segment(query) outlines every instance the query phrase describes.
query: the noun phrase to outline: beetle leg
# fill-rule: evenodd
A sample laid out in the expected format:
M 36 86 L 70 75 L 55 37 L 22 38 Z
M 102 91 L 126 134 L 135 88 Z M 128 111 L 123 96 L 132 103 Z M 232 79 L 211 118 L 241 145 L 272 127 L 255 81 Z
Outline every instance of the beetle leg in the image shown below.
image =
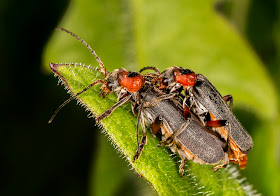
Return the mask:
M 139 151 L 142 151 L 144 147 L 145 144 L 146 146 L 147 142 L 147 134 L 145 124 L 145 122 L 144 117 L 142 112 L 141 114 L 141 120 L 140 118 L 141 122 L 142 132 L 142 136 L 140 144 L 140 148 L 141 150 Z
M 135 161 L 139 158 L 144 147 L 144 143 L 145 145 L 147 141 L 146 134 L 146 130 L 145 125 L 144 118 L 142 114 L 142 113 L 144 102 L 142 102 L 140 106 L 139 112 L 137 118 L 136 132 L 137 140 L 137 149 L 133 158 L 133 161 Z M 142 134 L 143 134 L 141 139 L 141 143 L 139 145 L 139 126 L 141 120 Z
M 187 158 L 185 154 L 181 149 L 177 149 L 179 156 L 180 154 L 181 159 L 181 163 L 179 167 L 179 172 L 181 177 L 184 176 L 185 172 L 184 166 L 185 166 Z
M 216 128 L 217 127 L 222 127 L 227 125 L 227 120 L 210 120 L 206 122 L 206 125 L 210 127 Z
M 92 87 L 96 85 L 101 83 L 103 84 L 107 83 L 106 82 L 100 79 L 97 80 L 89 85 L 81 91 L 71 97 L 65 101 L 64 102 L 64 103 L 59 106 L 52 116 L 48 122 L 49 123 L 51 123 L 57 114 L 60 110 L 61 109 L 67 104 L 71 101 L 76 98 L 78 98 L 78 96 L 86 91 Z M 58 64 L 54 64 L 50 63 L 50 65 L 54 72 L 54 69 L 53 67 L 57 65 Z M 59 64 L 62 65 L 64 64 Z
M 224 151 L 224 154 L 223 163 L 212 168 L 213 171 L 215 172 L 221 168 L 225 168 L 229 163 L 229 147 L 225 153 Z
M 186 119 L 190 118 L 191 116 L 191 114 L 190 109 L 186 103 L 187 100 L 189 96 L 185 96 L 184 100 L 183 101 L 183 114 Z
M 185 95 L 185 97 L 183 103 L 186 104 L 187 99 L 189 99 L 188 101 L 189 105 L 187 104 L 189 107 L 189 108 L 193 108 L 194 106 L 198 106 L 198 105 L 194 97 L 193 93 L 193 89 L 191 88 L 187 88 L 183 90 L 183 91 Z
M 177 140 L 177 143 L 176 141 L 171 144 L 175 143 L 176 149 L 181 158 L 181 163 L 179 167 L 179 172 L 181 177 L 184 176 L 185 172 L 184 168 L 187 159 L 192 160 L 194 159 L 194 156 L 189 150 L 185 149 L 185 150 L 181 147 L 183 146 L 181 142 L 182 141 Z M 190 119 L 186 122 L 188 123 L 183 124 L 177 132 L 170 137 L 171 139 L 175 138 L 179 139 L 177 137 L 188 125 L 189 127 Z
M 96 123 L 100 123 L 103 119 L 107 117 L 118 107 L 129 101 L 131 97 L 131 95 L 129 95 L 125 97 L 112 106 L 111 108 L 105 111 L 101 114 L 97 116 L 96 115 L 95 121 L 96 119 Z
M 171 86 L 168 88 L 170 88 L 170 92 L 168 93 L 173 93 L 171 94 L 182 91 L 180 90 L 182 86 L 179 84 L 175 82 L 169 85 Z
M 144 108 L 153 107 L 157 105 L 157 104 L 163 100 L 170 99 L 174 98 L 177 94 L 178 93 L 174 93 L 170 94 L 165 94 L 158 97 L 156 97 L 152 99 L 149 101 L 145 102 Z
M 158 116 L 154 121 L 152 124 L 151 128 L 153 135 L 158 136 L 156 137 L 163 136 L 160 134 L 162 134 L 161 132 L 162 118 L 161 116 Z M 157 145 L 157 147 L 166 146 L 170 146 L 172 144 L 173 140 L 173 136 L 170 136 L 165 139 L 160 141 Z
M 227 102 L 230 102 L 229 105 L 230 110 L 232 110 L 233 103 L 233 99 L 232 95 L 227 95 L 222 98 Z
M 227 122 L 225 126 L 228 127 L 228 131 L 227 138 L 226 143 L 227 141 L 226 149 L 228 154 L 230 148 L 230 144 L 231 132 L 231 127 L 229 122 Z
M 164 146 L 169 147 L 173 145 L 172 141 L 173 143 L 173 137 L 172 136 L 168 138 L 159 142 L 157 145 L 157 147 L 158 147 Z
M 230 129 L 230 127 L 227 120 L 217 120 L 212 114 L 208 112 L 204 120 L 204 124 L 215 129 L 212 129 L 217 132 L 224 140 L 228 142 L 229 138 L 229 133 L 228 129 Z
M 218 165 L 212 168 L 213 171 L 215 172 L 221 168 L 225 168 L 229 163 L 228 152 L 225 152 L 223 160 L 223 164 Z
M 136 103 L 132 103 L 131 105 L 132 107 L 132 111 L 135 116 L 138 116 L 138 110 L 137 109 L 138 105 Z
M 206 124 L 203 122 L 205 118 L 205 116 L 209 114 L 208 110 L 201 104 L 195 100 L 193 96 L 190 95 L 189 98 L 189 107 L 191 111 L 193 111 L 203 124 L 204 125 Z
M 240 168 L 242 169 L 246 167 L 248 156 L 247 158 L 247 154 L 242 153 L 239 148 L 233 140 L 231 137 L 230 142 L 229 159 L 229 161 L 234 163 L 239 164 Z
M 158 136 L 159 133 L 160 135 L 161 124 L 162 126 L 162 120 L 160 116 L 158 116 L 152 123 L 151 128 L 153 135 Z
M 212 169 L 214 172 L 221 168 L 222 168 L 226 167 L 229 163 L 229 159 L 230 143 L 231 127 L 229 123 L 227 122 L 225 126 L 229 127 L 228 128 L 228 132 L 226 142 L 226 146 L 224 150 L 225 151 L 224 155 L 223 164 L 219 165 L 215 166 L 217 167 L 212 168 Z

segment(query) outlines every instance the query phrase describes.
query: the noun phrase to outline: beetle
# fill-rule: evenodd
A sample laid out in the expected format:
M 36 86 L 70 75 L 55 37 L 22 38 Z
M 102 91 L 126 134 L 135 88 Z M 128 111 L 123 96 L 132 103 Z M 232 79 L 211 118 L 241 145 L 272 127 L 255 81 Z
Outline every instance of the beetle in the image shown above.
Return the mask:
M 159 88 L 170 94 L 174 93 L 184 98 L 183 105 L 184 108 L 187 104 L 196 115 L 204 126 L 210 126 L 212 130 L 218 133 L 228 144 L 229 157 L 231 162 L 239 163 L 240 168 L 245 168 L 247 161 L 247 154 L 253 146 L 253 142 L 251 137 L 244 128 L 232 112 L 233 99 L 231 95 L 228 95 L 223 97 L 209 80 L 201 74 L 195 74 L 192 70 L 181 68 L 183 67 L 172 66 L 158 75 L 157 80 L 153 81 L 158 83 L 158 88 Z M 141 72 L 148 69 L 156 69 L 153 67 L 145 67 L 139 71 Z M 185 95 L 181 95 L 183 91 Z M 228 106 L 227 102 L 231 102 Z
M 68 99 L 63 103 L 59 106 L 50 119 L 49 122 L 50 124 L 54 118 L 61 109 L 72 100 L 76 98 L 90 88 L 98 84 L 102 84 L 100 96 L 104 98 L 110 93 L 115 93 L 117 96 L 117 102 L 112 107 L 105 111 L 101 114 L 95 117 L 96 123 L 100 123 L 104 119 L 107 117 L 118 107 L 131 100 L 132 105 L 139 105 L 141 109 L 137 113 L 137 123 L 136 127 L 137 139 L 137 149 L 134 157 L 134 161 L 139 158 L 144 146 L 147 142 L 147 135 L 143 118 L 141 118 L 143 107 L 142 96 L 140 93 L 143 89 L 143 87 L 151 85 L 150 78 L 154 78 L 156 76 L 153 74 L 149 74 L 143 75 L 139 72 L 130 72 L 123 68 L 117 69 L 108 73 L 103 63 L 92 48 L 83 40 L 72 32 L 67 30 L 63 28 L 58 28 L 55 30 L 60 30 L 65 32 L 76 38 L 77 40 L 81 41 L 83 45 L 85 45 L 95 58 L 101 68 L 98 70 L 103 74 L 105 78 L 103 80 L 99 79 L 90 84 L 82 90 Z M 55 74 L 63 78 L 57 71 L 57 66 L 64 65 L 72 65 L 70 64 L 60 64 L 50 63 L 50 67 Z M 167 99 L 174 97 L 175 95 L 167 94 L 157 98 L 158 100 Z M 142 135 L 141 140 L 139 140 L 139 123 L 142 127 Z M 135 112 L 135 110 L 132 111 Z
M 152 124 L 151 128 L 152 134 L 160 138 L 161 140 L 160 145 L 168 146 L 172 152 L 179 154 L 181 158 L 181 163 L 179 167 L 179 172 L 183 177 L 184 173 L 184 167 L 187 160 L 191 160 L 194 162 L 202 164 L 208 164 L 215 165 L 222 161 L 223 163 L 214 167 L 213 171 L 226 166 L 229 162 L 228 155 L 224 150 L 226 144 L 216 135 L 212 134 L 208 127 L 200 125 L 199 121 L 191 117 L 192 115 L 190 111 L 183 113 L 180 101 L 172 98 L 168 99 L 162 99 L 158 100 L 160 96 L 151 90 L 147 92 L 142 91 L 144 104 L 142 111 L 144 115 L 145 124 Z
M 178 152 L 182 160 L 180 167 L 180 172 L 183 176 L 184 171 L 183 169 L 187 159 L 204 164 L 216 164 L 223 160 L 223 164 L 216 167 L 217 169 L 228 164 L 228 155 L 223 151 L 224 146 L 223 142 L 214 134 L 210 134 L 208 128 L 203 126 L 189 116 L 190 112 L 187 111 L 187 107 L 184 107 L 184 113 L 182 113 L 181 104 L 175 104 L 175 102 L 180 103 L 180 100 L 173 99 L 176 94 L 168 94 L 164 93 L 157 87 L 153 85 L 159 73 L 155 68 L 156 74 L 149 73 L 144 75 L 138 72 L 129 72 L 123 68 L 117 69 L 112 72 L 107 72 L 105 67 L 101 60 L 87 43 L 71 32 L 62 28 L 57 29 L 70 34 L 83 43 L 92 53 L 101 67 L 100 72 L 104 74 L 105 79 L 99 79 L 90 84 L 81 91 L 71 97 L 58 107 L 48 123 L 52 121 L 61 108 L 87 90 L 97 84 L 102 84 L 100 96 L 105 97 L 110 93 L 117 93 L 118 101 L 112 107 L 101 114 L 95 117 L 96 122 L 98 123 L 108 116 L 118 107 L 129 101 L 133 102 L 132 103 L 133 112 L 137 115 L 137 123 L 136 127 L 137 137 L 137 149 L 133 159 L 135 161 L 139 158 L 144 147 L 147 142 L 147 135 L 145 125 L 151 122 L 152 126 L 152 133 L 155 135 L 162 134 L 162 144 L 167 144 L 173 152 Z M 49 63 L 51 68 L 55 74 L 59 75 L 56 69 L 60 64 Z M 140 141 L 138 137 L 139 127 L 139 123 L 142 128 L 142 137 Z M 172 110 L 172 115 L 169 114 Z

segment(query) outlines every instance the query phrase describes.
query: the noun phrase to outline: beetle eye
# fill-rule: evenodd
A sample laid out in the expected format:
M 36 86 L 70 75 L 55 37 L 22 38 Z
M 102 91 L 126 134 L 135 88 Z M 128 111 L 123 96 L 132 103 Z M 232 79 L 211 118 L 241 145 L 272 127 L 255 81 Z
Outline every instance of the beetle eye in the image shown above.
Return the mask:
M 128 72 L 127 77 L 137 77 L 139 74 L 136 72 Z
M 189 69 L 180 68 L 179 71 L 181 75 L 192 74 L 194 74 L 194 72 Z

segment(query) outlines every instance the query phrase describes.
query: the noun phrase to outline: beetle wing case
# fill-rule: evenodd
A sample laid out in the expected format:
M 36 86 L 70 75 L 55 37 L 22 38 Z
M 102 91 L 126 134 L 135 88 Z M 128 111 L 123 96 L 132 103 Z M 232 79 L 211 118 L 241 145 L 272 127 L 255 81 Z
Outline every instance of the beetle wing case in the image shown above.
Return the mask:
M 204 127 L 194 120 L 190 118 L 187 121 L 184 117 L 182 111 L 175 103 L 170 100 L 163 100 L 154 106 L 143 109 L 144 114 L 149 121 L 152 122 L 160 116 L 163 122 L 162 121 L 163 140 L 170 136 L 173 137 L 173 141 L 175 142 L 176 146 L 175 150 L 179 149 L 184 151 L 186 157 L 190 160 L 204 164 L 215 164 L 219 162 L 223 159 L 224 155 L 223 149 L 221 145 L 216 138 L 211 135 L 206 131 L 207 127 Z M 143 100 L 147 102 L 157 97 L 155 93 L 147 93 Z
M 209 80 L 201 74 L 197 74 L 197 80 L 196 84 L 193 88 L 192 93 L 196 101 L 203 105 L 211 114 L 213 116 L 217 119 L 223 119 L 228 121 L 230 126 L 231 136 L 232 138 L 243 153 L 248 153 L 253 146 L 253 142 L 251 137 L 243 127 L 232 112 L 225 101 L 221 95 Z
M 191 152 L 198 158 L 203 161 L 207 164 L 215 164 L 219 162 L 223 159 L 224 155 L 224 152 L 221 145 L 217 142 L 218 141 L 211 136 L 210 136 L 205 129 L 205 127 L 202 127 L 199 123 L 194 120 L 191 120 L 187 127 L 180 133 L 177 135 L 177 139 L 179 143 L 180 143 Z

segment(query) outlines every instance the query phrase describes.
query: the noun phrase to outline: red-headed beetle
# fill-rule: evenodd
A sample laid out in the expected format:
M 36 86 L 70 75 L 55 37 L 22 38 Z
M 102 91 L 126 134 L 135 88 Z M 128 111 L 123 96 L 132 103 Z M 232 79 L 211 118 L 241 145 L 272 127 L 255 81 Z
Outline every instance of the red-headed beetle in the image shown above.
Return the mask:
M 211 127 L 211 129 L 219 134 L 228 144 L 228 151 L 230 162 L 234 162 L 239 164 L 240 168 L 245 168 L 247 161 L 247 154 L 253 146 L 253 140 L 237 119 L 231 110 L 233 101 L 232 96 L 228 95 L 223 98 L 210 81 L 207 78 L 200 74 L 196 74 L 190 70 L 175 66 L 160 73 L 154 82 L 157 82 L 158 88 L 169 94 L 176 94 L 184 98 L 183 104 L 184 108 L 187 104 L 190 108 L 192 112 L 194 112 L 202 124 Z M 148 69 L 157 69 L 153 67 L 146 67 L 139 71 L 141 72 Z M 229 100 L 230 105 L 226 104 Z M 181 95 L 183 91 L 185 95 Z
M 154 85 L 154 81 L 158 79 L 158 74 L 147 74 L 143 75 L 137 72 L 130 72 L 122 68 L 114 70 L 113 72 L 107 72 L 101 60 L 87 43 L 71 32 L 62 28 L 57 28 L 70 34 L 83 43 L 92 53 L 101 67 L 100 72 L 104 74 L 105 79 L 99 79 L 90 84 L 81 91 L 64 102 L 55 112 L 48 123 L 50 123 L 61 108 L 87 90 L 93 86 L 98 84 L 102 84 L 101 89 L 101 96 L 105 97 L 110 93 L 116 93 L 118 98 L 117 103 L 100 115 L 95 117 L 97 123 L 107 117 L 118 107 L 129 101 L 132 102 L 133 111 L 137 116 L 137 124 L 136 126 L 138 147 L 133 160 L 138 159 L 147 140 L 145 125 L 151 123 L 152 125 L 152 133 L 155 135 L 161 135 L 162 144 L 167 144 L 173 152 L 178 152 L 182 159 L 180 167 L 180 172 L 183 176 L 184 171 L 183 168 L 187 159 L 203 164 L 216 164 L 223 160 L 223 164 L 216 167 L 217 169 L 224 166 L 228 163 L 228 155 L 223 151 L 225 144 L 214 134 L 210 133 L 209 128 L 202 125 L 195 120 L 189 117 L 190 112 L 186 110 L 187 106 L 182 109 L 180 101 L 173 100 L 174 94 L 165 94 L 161 89 Z M 57 67 L 63 65 L 69 64 L 58 64 L 50 63 L 50 66 L 54 73 L 64 78 L 57 72 Z M 138 137 L 138 128 L 140 123 L 142 127 L 142 137 L 140 143 Z M 179 101 L 179 105 L 174 103 Z

